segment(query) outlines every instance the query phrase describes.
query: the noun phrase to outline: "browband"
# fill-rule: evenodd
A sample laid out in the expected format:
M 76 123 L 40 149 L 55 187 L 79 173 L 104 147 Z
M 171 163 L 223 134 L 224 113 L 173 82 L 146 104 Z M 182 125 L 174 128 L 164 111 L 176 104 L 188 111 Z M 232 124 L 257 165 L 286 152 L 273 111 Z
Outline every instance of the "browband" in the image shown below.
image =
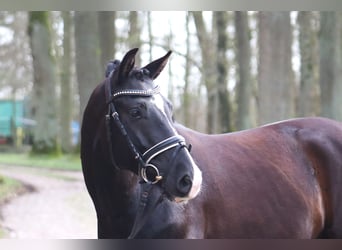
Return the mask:
M 111 100 L 113 100 L 115 98 L 122 96 L 152 96 L 160 92 L 160 89 L 158 85 L 153 88 L 154 89 L 142 90 L 137 90 L 131 89 L 119 91 L 112 94 L 112 96 Z

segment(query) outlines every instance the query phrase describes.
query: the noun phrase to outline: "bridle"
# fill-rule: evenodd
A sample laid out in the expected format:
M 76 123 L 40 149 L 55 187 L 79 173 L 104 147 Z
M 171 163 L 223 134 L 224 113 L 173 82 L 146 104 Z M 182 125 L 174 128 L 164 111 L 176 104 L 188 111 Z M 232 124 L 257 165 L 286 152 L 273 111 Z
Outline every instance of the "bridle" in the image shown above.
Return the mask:
M 119 114 L 115 106 L 114 102 L 117 98 L 125 96 L 149 97 L 160 93 L 159 86 L 157 86 L 151 89 L 145 90 L 128 89 L 119 91 L 112 93 L 110 81 L 110 77 L 108 77 L 105 84 L 107 105 L 108 105 L 108 111 L 106 115 L 106 120 L 107 136 L 110 153 L 111 163 L 118 171 L 120 168 L 114 158 L 113 153 L 111 130 L 111 118 L 125 139 L 129 148 L 133 154 L 135 159 L 138 163 L 138 174 L 145 183 L 155 184 L 164 178 L 161 174 L 157 166 L 156 166 L 150 162 L 159 155 L 171 149 L 176 148 L 176 152 L 180 152 L 180 149 L 184 148 L 190 151 L 191 147 L 187 147 L 184 138 L 178 134 L 165 139 L 151 147 L 142 154 L 138 151 L 131 139 L 123 123 L 121 122 Z M 172 159 L 177 156 L 174 152 Z
M 163 201 L 164 197 L 167 193 L 165 189 L 156 200 L 156 196 L 151 194 L 157 190 L 152 188 L 157 183 L 162 180 L 166 181 L 168 173 L 174 164 L 178 154 L 182 149 L 191 150 L 191 145 L 187 146 L 183 137 L 179 135 L 175 135 L 167 138 L 155 144 L 143 153 L 140 153 L 136 146 L 135 146 L 124 125 L 120 120 L 120 116 L 116 108 L 115 103 L 116 99 L 124 96 L 149 97 L 160 93 L 158 86 L 148 90 L 130 89 L 121 90 L 112 93 L 111 78 L 114 73 L 119 62 L 117 61 L 112 61 L 113 68 L 110 72 L 106 72 L 105 88 L 106 102 L 108 106 L 108 111 L 105 117 L 106 123 L 107 137 L 110 159 L 113 166 L 116 171 L 121 170 L 114 157 L 113 153 L 112 130 L 112 121 L 113 121 L 123 137 L 124 137 L 130 151 L 133 153 L 134 157 L 138 164 L 138 174 L 141 179 L 140 183 L 143 184 L 138 207 L 133 226 L 128 237 L 129 239 L 135 237 L 146 222 L 148 218 L 159 204 Z M 157 166 L 152 163 L 152 159 L 171 149 L 175 149 L 171 156 L 168 169 L 162 175 Z

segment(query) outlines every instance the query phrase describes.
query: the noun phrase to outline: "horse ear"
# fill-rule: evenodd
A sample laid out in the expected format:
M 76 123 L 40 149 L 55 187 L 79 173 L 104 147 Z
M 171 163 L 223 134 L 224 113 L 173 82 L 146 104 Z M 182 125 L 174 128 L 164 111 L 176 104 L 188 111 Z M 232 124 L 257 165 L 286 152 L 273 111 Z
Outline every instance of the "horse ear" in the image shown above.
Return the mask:
M 146 69 L 151 73 L 149 74 L 152 79 L 155 79 L 159 75 L 166 65 L 169 57 L 171 55 L 172 51 L 168 51 L 167 54 L 160 58 L 150 63 L 144 67 L 142 68 L 144 69 Z
M 135 56 L 138 50 L 138 48 L 134 48 L 126 53 L 120 64 L 119 69 L 118 75 L 119 79 L 121 79 L 128 76 L 128 75 L 133 68 L 135 64 Z

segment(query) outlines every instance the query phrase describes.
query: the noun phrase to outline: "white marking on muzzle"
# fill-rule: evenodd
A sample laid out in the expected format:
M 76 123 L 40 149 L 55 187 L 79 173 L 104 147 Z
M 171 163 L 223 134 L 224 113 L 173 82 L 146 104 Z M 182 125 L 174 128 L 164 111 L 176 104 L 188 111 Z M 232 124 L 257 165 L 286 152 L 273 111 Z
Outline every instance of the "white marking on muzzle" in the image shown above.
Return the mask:
M 188 196 L 184 197 L 175 197 L 175 199 L 174 199 L 176 203 L 185 203 L 190 200 L 194 198 L 200 193 L 202 184 L 202 173 L 198 166 L 195 163 L 190 155 L 189 155 L 192 164 L 193 170 L 194 175 L 193 176 L 192 186 Z
M 182 202 L 195 198 L 199 193 L 201 189 L 202 179 L 202 173 L 197 165 L 193 160 L 193 159 L 190 154 L 191 153 L 188 153 L 188 157 L 190 158 L 193 170 L 194 175 L 193 176 L 192 187 L 187 197 L 176 197 L 175 200 L 177 202 Z M 169 123 L 170 127 L 174 131 L 175 135 L 179 135 L 167 117 L 165 110 L 164 102 L 163 97 L 159 94 L 153 96 L 153 101 L 155 105 L 162 113 L 165 117 L 165 120 Z
M 200 192 L 202 183 L 202 173 L 199 168 L 193 161 L 191 157 L 191 160 L 193 163 L 193 166 L 194 174 L 192 187 L 189 193 L 188 198 L 191 199 L 195 198 Z

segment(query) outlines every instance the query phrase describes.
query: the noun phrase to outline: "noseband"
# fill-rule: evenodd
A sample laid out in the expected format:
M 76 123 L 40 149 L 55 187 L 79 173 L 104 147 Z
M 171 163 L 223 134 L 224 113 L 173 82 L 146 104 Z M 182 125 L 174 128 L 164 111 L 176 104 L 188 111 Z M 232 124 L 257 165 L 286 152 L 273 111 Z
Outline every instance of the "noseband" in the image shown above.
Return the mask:
M 150 97 L 156 94 L 160 93 L 158 86 L 148 90 L 124 90 L 113 93 L 112 94 L 111 85 L 108 77 L 106 80 L 106 95 L 108 107 L 108 112 L 106 116 L 106 121 L 108 144 L 109 144 L 110 156 L 112 163 L 116 169 L 120 169 L 114 158 L 113 154 L 111 136 L 111 129 L 110 122 L 112 118 L 127 142 L 127 144 L 139 166 L 138 174 L 145 183 L 154 184 L 160 181 L 163 177 L 160 173 L 158 167 L 151 163 L 153 159 L 164 152 L 169 150 L 173 148 L 178 148 L 177 152 L 182 148 L 188 148 L 183 137 L 179 135 L 172 136 L 156 144 L 147 150 L 142 154 L 138 151 L 127 132 L 124 125 L 121 121 L 118 113 L 114 103 L 114 100 L 122 96 L 127 96 Z M 175 153 L 172 157 L 176 157 Z

